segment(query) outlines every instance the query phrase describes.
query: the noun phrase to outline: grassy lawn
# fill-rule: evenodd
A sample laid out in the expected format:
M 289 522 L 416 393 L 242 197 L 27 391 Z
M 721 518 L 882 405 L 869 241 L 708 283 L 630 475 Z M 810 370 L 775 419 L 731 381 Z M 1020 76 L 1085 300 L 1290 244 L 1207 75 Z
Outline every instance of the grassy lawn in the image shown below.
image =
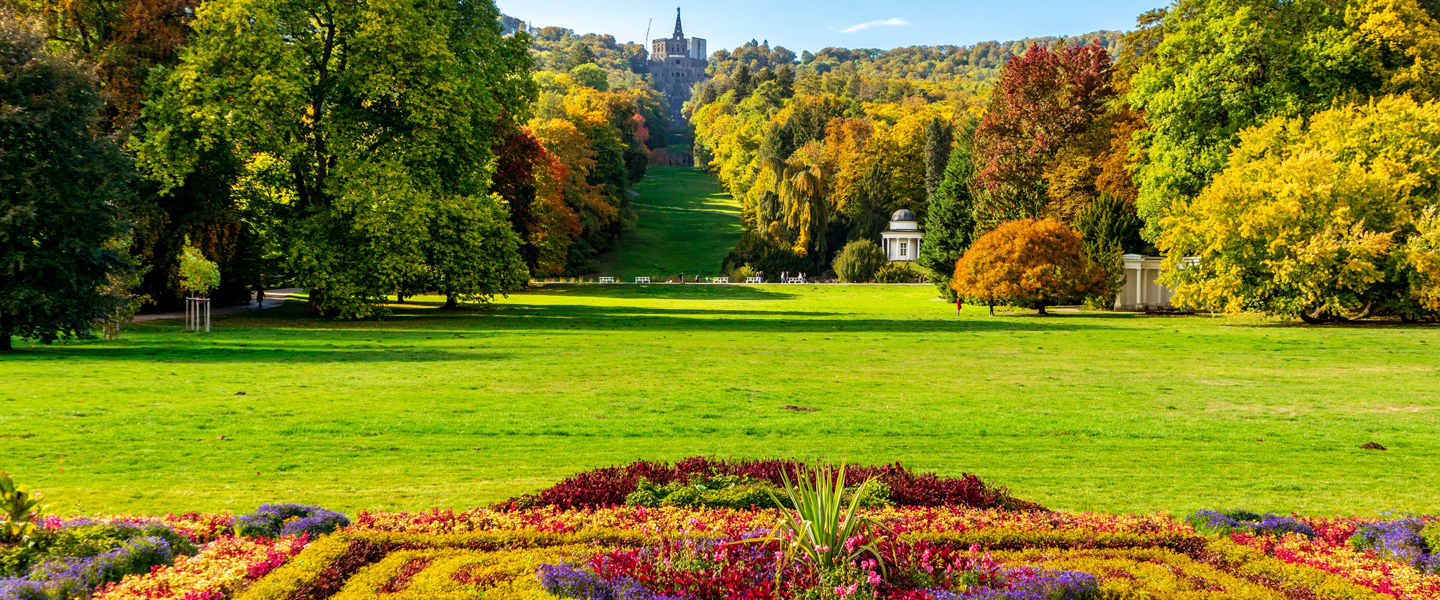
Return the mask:
M 620 248 L 597 259 L 596 273 L 633 281 L 634 276 L 662 277 L 686 273 L 688 278 L 696 274 L 717 275 L 722 259 L 734 248 L 741 234 L 738 202 L 720 189 L 714 179 L 693 168 L 651 166 L 647 175 L 634 189 L 640 194 L 631 200 L 638 217 L 636 228 L 627 233 Z
M 1039 318 L 1020 312 L 991 317 L 968 306 L 961 317 L 922 286 L 590 286 L 547 286 L 482 307 L 450 311 L 409 303 L 385 321 L 339 323 L 302 318 L 299 305 L 218 319 L 211 334 L 181 334 L 178 321 L 136 326 L 121 341 L 26 347 L 0 360 L 0 467 L 49 495 L 57 511 L 245 510 L 269 500 L 311 502 L 343 510 L 475 505 L 536 489 L 581 469 L 639 459 L 672 459 L 688 456 L 821 458 L 866 463 L 894 461 L 945 474 L 971 472 L 1053 508 L 1136 511 L 1229 507 L 1321 513 L 1440 512 L 1435 475 L 1440 459 L 1440 328 L 1376 326 L 1310 328 L 1246 318 L 1160 317 L 1088 312 Z M 1388 451 L 1357 449 L 1374 440 Z

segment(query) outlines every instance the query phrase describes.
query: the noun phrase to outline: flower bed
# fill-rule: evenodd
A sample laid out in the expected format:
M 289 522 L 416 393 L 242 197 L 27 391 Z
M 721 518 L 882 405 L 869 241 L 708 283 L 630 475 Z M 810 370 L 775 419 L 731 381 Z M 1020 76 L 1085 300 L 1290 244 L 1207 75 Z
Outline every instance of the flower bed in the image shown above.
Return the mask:
M 1052 512 L 989 490 L 952 505 L 898 505 L 890 488 L 871 488 L 863 482 L 914 477 L 886 466 L 858 481 L 845 472 L 816 472 L 808 488 L 776 488 L 764 476 L 771 463 L 708 463 L 701 475 L 689 460 L 673 466 L 616 467 L 603 477 L 577 477 L 560 496 L 543 493 L 489 508 L 416 512 L 364 512 L 353 519 L 317 507 L 288 504 L 265 505 L 250 515 L 105 516 L 82 519 L 41 519 L 35 553 L 4 545 L 10 578 L 0 578 L 0 600 L 323 600 L 384 600 L 484 598 L 488 600 L 1075 600 L 1141 598 L 1396 600 L 1440 599 L 1440 520 L 1432 516 L 1374 520 L 1305 517 L 1233 511 L 1200 511 L 1181 521 L 1166 515 L 1116 515 Z M 543 498 L 615 498 L 637 472 L 624 503 L 567 508 Z M 755 497 L 762 490 L 772 508 L 711 505 Z M 611 482 L 588 497 L 576 481 Z M 971 505 L 974 498 L 1001 498 L 985 509 Z

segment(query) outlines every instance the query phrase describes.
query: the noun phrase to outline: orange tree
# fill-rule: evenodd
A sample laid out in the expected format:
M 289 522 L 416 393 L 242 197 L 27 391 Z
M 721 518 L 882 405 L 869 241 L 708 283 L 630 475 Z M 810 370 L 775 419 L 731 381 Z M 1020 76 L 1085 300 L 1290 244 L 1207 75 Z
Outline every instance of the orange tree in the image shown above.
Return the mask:
M 1055 220 L 1020 219 L 1006 223 L 978 238 L 957 262 L 951 286 L 959 296 L 985 302 L 991 309 L 998 302 L 1035 308 L 1044 316 L 1046 304 L 1054 305 L 1059 301 L 1107 291 L 1105 270 L 1089 260 L 1083 255 L 1083 240 L 1079 233 Z

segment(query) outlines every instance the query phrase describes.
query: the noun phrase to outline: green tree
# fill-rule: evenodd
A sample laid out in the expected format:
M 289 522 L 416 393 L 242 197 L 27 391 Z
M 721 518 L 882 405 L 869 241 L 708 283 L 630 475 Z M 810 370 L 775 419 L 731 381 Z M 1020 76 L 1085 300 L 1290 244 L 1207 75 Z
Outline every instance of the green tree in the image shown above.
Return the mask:
M 1143 223 L 1134 212 L 1134 208 L 1122 199 L 1107 193 L 1102 193 L 1096 201 L 1077 213 L 1074 222 L 1075 229 L 1080 232 L 1087 245 L 1110 247 L 1125 253 L 1146 253 L 1152 249 L 1140 235 Z
M 864 283 L 872 281 L 876 272 L 888 262 L 883 250 L 873 242 L 867 239 L 849 242 L 838 254 L 833 264 L 834 269 L 840 281 L 844 283 Z
M 933 117 L 926 125 L 925 136 L 925 188 L 927 196 L 933 195 L 942 181 L 954 143 L 954 129 L 952 125 L 943 122 L 937 117 Z
M 581 84 L 599 91 L 606 91 L 609 89 L 606 71 L 593 63 L 585 63 L 571 69 L 570 74 L 573 77 Z
M 344 317 L 372 315 L 381 298 L 426 277 L 427 257 L 438 254 L 435 244 L 476 243 L 472 236 L 439 235 L 431 229 L 435 216 L 460 205 L 482 212 L 469 217 L 483 221 L 496 217 L 494 204 L 463 199 L 487 196 L 492 148 L 524 120 L 536 95 L 525 33 L 502 39 L 493 2 L 365 0 L 337 5 L 321 0 L 215 0 L 200 7 L 192 43 L 182 49 L 180 65 L 154 75 L 162 94 L 144 110 L 149 123 L 138 152 L 143 166 L 172 188 L 194 173 L 200 154 L 215 146 L 231 148 L 247 161 L 266 154 L 287 164 L 294 213 L 284 232 L 288 264 L 298 283 L 311 291 L 312 310 Z M 519 262 L 518 255 L 486 255 L 488 261 Z M 462 255 L 479 256 L 479 246 L 458 250 Z
M 1273 118 L 1309 115 L 1330 107 L 1337 98 L 1363 99 L 1379 89 L 1381 82 L 1345 21 L 1345 12 L 1330 0 L 1175 0 L 1159 25 L 1162 40 L 1144 57 L 1131 81 L 1130 105 L 1144 112 L 1150 128 L 1136 138 L 1135 156 L 1144 156 L 1134 177 L 1139 190 L 1138 213 L 1147 223 L 1146 238 L 1157 239 L 1161 217 L 1173 203 L 1194 198 L 1226 164 L 1226 158 L 1242 130 Z
M 948 158 L 942 180 L 928 199 L 929 208 L 924 223 L 925 236 L 917 260 L 920 265 L 935 272 L 933 282 L 946 297 L 954 300 L 954 292 L 949 283 L 956 263 L 964 254 L 973 240 L 975 225 L 973 196 L 976 192 L 973 138 L 977 120 L 972 117 L 963 122 L 957 133 L 955 146 Z
M 207 259 L 198 248 L 191 244 L 187 240 L 180 257 L 179 271 L 180 275 L 180 289 L 200 297 L 205 297 L 221 284 L 221 276 L 219 268 L 214 262 Z
M 582 42 L 575 44 L 566 61 L 566 70 L 571 71 L 583 65 L 594 65 L 596 62 L 596 56 L 589 46 Z
M 61 55 L 46 53 L 45 39 L 35 26 L 7 11 L 0 11 L 0 350 L 11 350 L 12 335 L 47 342 L 90 332 L 94 320 L 109 316 L 120 300 L 105 291 L 111 276 L 124 273 L 128 262 L 112 242 L 122 231 L 115 211 L 127 190 L 132 166 L 100 129 L 101 103 L 93 73 Z

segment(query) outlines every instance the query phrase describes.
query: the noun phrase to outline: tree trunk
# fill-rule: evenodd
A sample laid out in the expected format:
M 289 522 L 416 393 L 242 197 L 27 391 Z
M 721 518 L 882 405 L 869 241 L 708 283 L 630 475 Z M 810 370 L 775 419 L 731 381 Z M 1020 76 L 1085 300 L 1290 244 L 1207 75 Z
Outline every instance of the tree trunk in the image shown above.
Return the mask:
M 446 301 L 444 305 L 444 308 L 452 309 L 457 307 L 458 304 L 456 295 L 447 295 Z
M 401 304 L 405 303 L 405 295 L 402 293 L 397 293 L 397 303 Z
M 315 315 L 317 316 L 322 314 L 321 308 L 322 292 L 315 290 L 308 290 L 308 295 L 306 313 L 310 315 Z
M 1038 316 L 1047 316 L 1050 314 L 1046 310 L 1045 305 L 1043 302 L 1037 304 Z
M 0 319 L 0 352 L 5 352 L 12 351 L 11 334 L 9 326 Z
M 1324 323 L 1324 320 L 1318 316 L 1318 310 L 1317 315 L 1313 315 L 1308 312 L 1302 310 L 1299 316 L 1304 323 L 1312 325 L 1316 325 Z

